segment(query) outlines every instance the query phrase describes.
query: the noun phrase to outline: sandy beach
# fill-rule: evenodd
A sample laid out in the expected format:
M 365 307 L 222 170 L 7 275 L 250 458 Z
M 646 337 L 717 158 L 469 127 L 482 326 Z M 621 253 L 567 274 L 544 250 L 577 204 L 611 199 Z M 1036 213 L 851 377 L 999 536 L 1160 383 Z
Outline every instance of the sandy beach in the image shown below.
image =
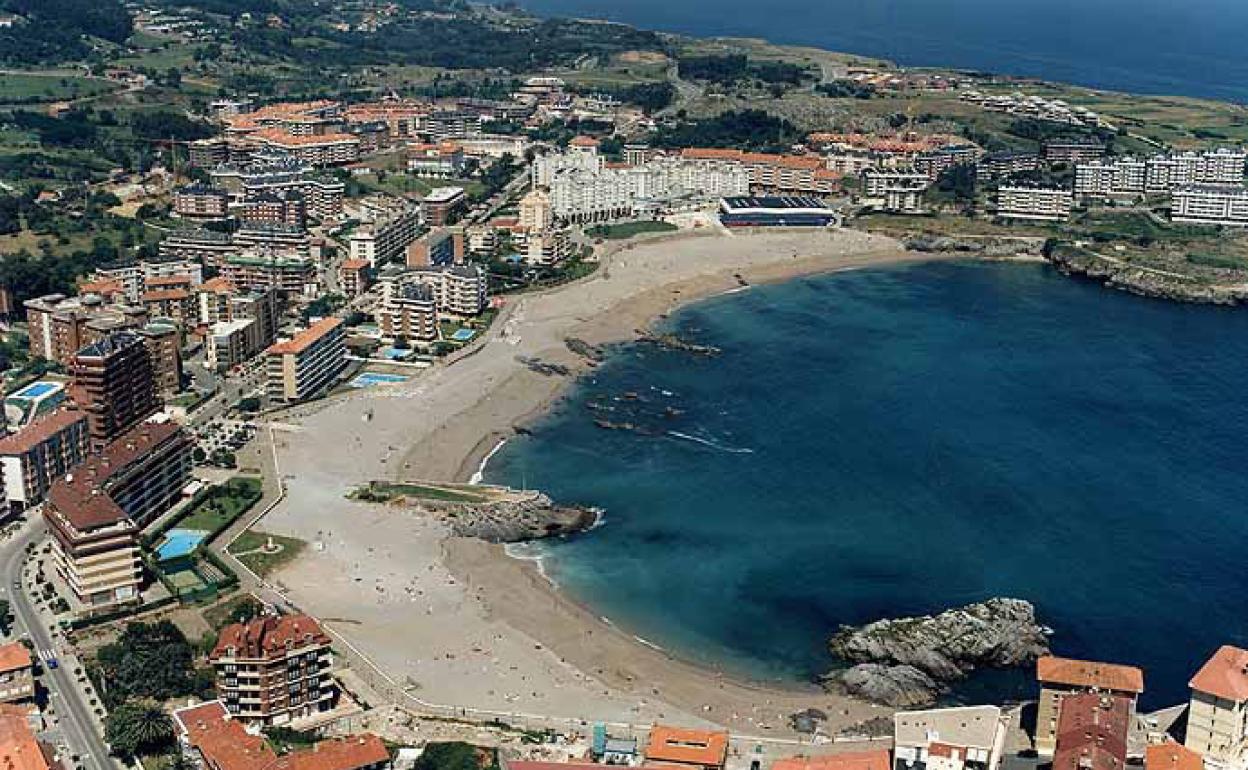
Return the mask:
M 421 703 L 463 709 L 464 716 L 510 715 L 517 719 L 588 720 L 643 725 L 659 719 L 687 725 L 720 724 L 741 735 L 794 737 L 786 722 L 790 714 L 813 706 L 828 714 L 827 733 L 890 712 L 810 687 L 763 687 L 679 661 L 645 644 L 555 591 L 532 563 L 507 557 L 501 547 L 449 536 L 444 524 L 421 511 L 353 502 L 344 497 L 353 486 L 373 479 L 467 481 L 497 442 L 551 406 L 573 379 L 532 372 L 519 359 L 538 359 L 584 372 L 588 364 L 566 348 L 565 339 L 573 336 L 596 344 L 623 340 L 680 304 L 750 284 L 807 274 L 944 257 L 903 252 L 893 240 L 852 230 L 750 233 L 691 232 L 618 246 L 603 255 L 598 273 L 568 286 L 510 299 L 487 336 L 453 362 L 415 375 L 406 383 L 349 394 L 280 416 L 275 444 L 288 495 L 259 525 L 260 530 L 301 538 L 311 544 L 295 562 L 271 578 L 294 604 L 319 618 Z

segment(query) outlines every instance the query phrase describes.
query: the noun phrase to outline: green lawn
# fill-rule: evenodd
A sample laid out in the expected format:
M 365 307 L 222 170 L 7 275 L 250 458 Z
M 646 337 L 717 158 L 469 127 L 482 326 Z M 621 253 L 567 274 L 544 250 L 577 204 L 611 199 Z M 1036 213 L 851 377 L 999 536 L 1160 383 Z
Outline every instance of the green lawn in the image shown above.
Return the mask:
M 45 74 L 9 73 L 0 78 L 0 102 L 24 102 L 59 101 L 96 95 L 120 89 L 118 84 L 105 79 L 66 74 Z
M 587 230 L 587 234 L 593 237 L 610 239 L 614 240 L 631 238 L 640 234 L 673 232 L 679 229 L 676 225 L 667 222 L 657 221 L 642 221 L 640 222 L 630 222 L 592 227 Z
M 233 522 L 260 499 L 262 495 L 262 485 L 260 479 L 248 477 L 234 477 L 225 484 L 212 489 L 210 495 L 176 524 L 181 528 L 215 532 Z
M 230 547 L 228 551 L 246 566 L 261 577 L 268 576 L 294 560 L 306 548 L 307 543 L 299 539 L 270 534 L 253 530 L 243 533 Z M 260 550 L 270 542 L 279 547 L 276 553 L 266 553 Z

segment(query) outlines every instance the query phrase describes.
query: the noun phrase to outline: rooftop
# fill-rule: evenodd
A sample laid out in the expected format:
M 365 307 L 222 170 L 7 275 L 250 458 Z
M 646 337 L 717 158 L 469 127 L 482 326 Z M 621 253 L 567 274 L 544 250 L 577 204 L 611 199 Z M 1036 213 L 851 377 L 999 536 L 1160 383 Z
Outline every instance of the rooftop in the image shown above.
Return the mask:
M 84 413 L 76 409 L 61 409 L 48 415 L 38 418 L 20 432 L 0 438 L 0 456 L 10 456 L 22 454 L 27 452 L 78 422 L 85 422 L 86 418 Z
M 1037 679 L 1041 684 L 1050 683 L 1074 687 L 1136 693 L 1141 693 L 1144 689 L 1143 670 L 1133 666 L 1065 658 L 1054 656 L 1043 656 L 1036 662 Z
M 1189 686 L 1194 690 L 1236 702 L 1248 701 L 1248 650 L 1225 644 L 1209 659 L 1189 682 Z
M 49 770 L 53 767 L 44 749 L 37 740 L 29 724 L 27 710 L 21 707 L 10 705 L 0 705 L 0 765 L 9 770 Z
M 891 766 L 890 752 L 886 749 L 854 752 L 814 757 L 794 757 L 780 759 L 773 763 L 772 770 L 888 770 Z
M 686 729 L 655 724 L 651 729 L 645 752 L 647 762 L 658 762 L 701 765 L 708 766 L 722 766 L 726 759 L 728 744 L 728 732 Z
M 988 748 L 993 745 L 998 730 L 1002 729 L 1000 708 L 993 706 L 969 706 L 949 708 L 902 712 L 894 714 L 895 742 L 897 746 L 926 746 L 934 741 L 964 747 Z
M 214 659 L 228 656 L 230 648 L 234 648 L 233 656 L 243 658 L 257 658 L 272 654 L 285 654 L 288 644 L 301 646 L 313 643 L 328 645 L 330 641 L 316 620 L 306 615 L 288 615 L 277 617 L 269 615 L 254 619 L 244 624 L 232 624 L 223 629 L 210 657 Z
M 1057 728 L 1057 740 L 1052 770 L 1121 770 L 1126 761 L 1126 744 L 1130 720 L 1131 702 L 1129 698 L 1091 693 L 1066 695 L 1062 698 Z
M 15 641 L 4 645 L 0 645 L 0 672 L 9 672 L 32 667 L 32 658 L 30 652 L 24 644 Z
M 1153 744 L 1146 747 L 1145 754 L 1145 770 L 1203 770 L 1203 758 L 1200 754 L 1175 741 L 1159 744 Z
M 275 344 L 266 351 L 269 355 L 299 354 L 342 325 L 342 320 L 335 317 L 327 317 L 316 322 L 290 340 Z

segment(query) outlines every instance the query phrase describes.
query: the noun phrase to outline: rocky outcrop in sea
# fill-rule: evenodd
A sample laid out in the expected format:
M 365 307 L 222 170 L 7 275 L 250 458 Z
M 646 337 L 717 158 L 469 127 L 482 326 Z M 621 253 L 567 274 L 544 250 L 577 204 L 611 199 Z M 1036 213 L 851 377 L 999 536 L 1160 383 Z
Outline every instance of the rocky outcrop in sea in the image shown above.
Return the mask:
M 556 505 L 546 494 L 537 494 L 522 500 L 503 500 L 486 503 L 452 505 L 443 509 L 445 518 L 456 535 L 463 537 L 473 537 L 493 543 L 512 543 L 574 534 L 590 529 L 598 519 L 598 514 L 592 509 L 576 506 Z
M 952 684 L 981 668 L 1007 668 L 1029 664 L 1049 651 L 1046 631 L 1036 620 L 1034 607 L 1027 601 L 1009 598 L 996 598 L 929 616 L 881 620 L 858 627 L 843 626 L 829 641 L 829 651 L 851 667 L 827 675 L 824 686 L 895 707 L 922 705 L 934 702 Z

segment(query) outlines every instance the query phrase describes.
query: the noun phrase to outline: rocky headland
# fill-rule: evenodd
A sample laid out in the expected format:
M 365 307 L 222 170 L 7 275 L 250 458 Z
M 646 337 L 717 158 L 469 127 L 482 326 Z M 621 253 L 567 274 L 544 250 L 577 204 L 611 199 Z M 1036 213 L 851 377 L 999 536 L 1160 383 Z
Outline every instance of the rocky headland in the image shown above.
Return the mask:
M 995 598 L 929 616 L 881 620 L 857 627 L 844 626 L 829 640 L 829 650 L 850 667 L 825 676 L 823 686 L 890 706 L 899 707 L 931 704 L 954 683 L 981 668 L 1008 668 L 1029 664 L 1049 650 L 1046 632 L 1036 619 L 1034 607 L 1027 601 L 1009 598 Z
M 1237 305 L 1248 302 L 1248 285 L 1242 272 L 1224 270 L 1228 276 L 1180 273 L 1175 271 L 1132 264 L 1123 260 L 1079 248 L 1055 248 L 1046 251 L 1046 258 L 1065 274 L 1094 280 L 1108 287 L 1144 296 L 1184 302 L 1225 305 Z M 1215 273 L 1220 271 L 1210 270 L 1204 272 Z

